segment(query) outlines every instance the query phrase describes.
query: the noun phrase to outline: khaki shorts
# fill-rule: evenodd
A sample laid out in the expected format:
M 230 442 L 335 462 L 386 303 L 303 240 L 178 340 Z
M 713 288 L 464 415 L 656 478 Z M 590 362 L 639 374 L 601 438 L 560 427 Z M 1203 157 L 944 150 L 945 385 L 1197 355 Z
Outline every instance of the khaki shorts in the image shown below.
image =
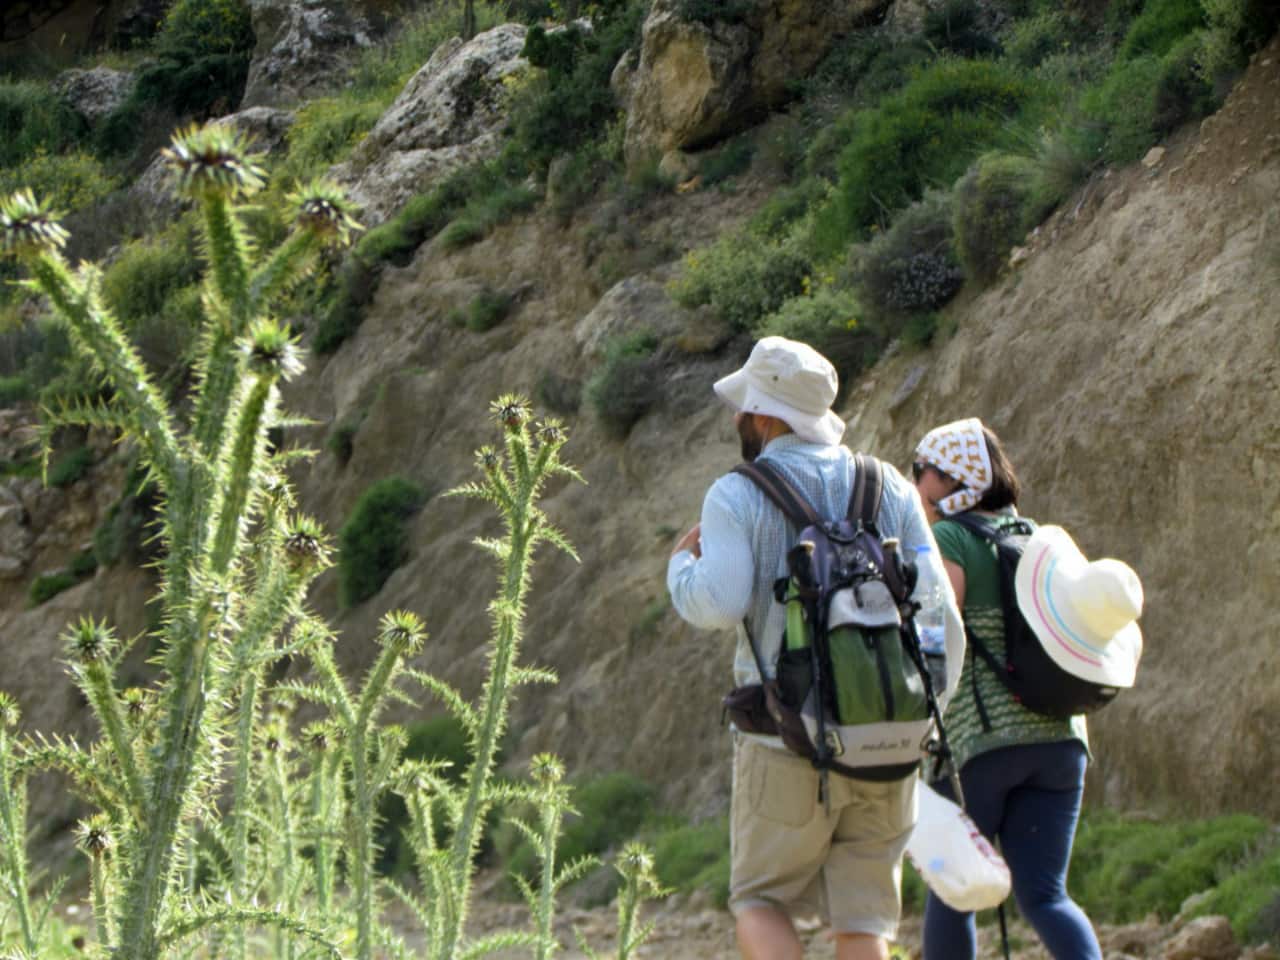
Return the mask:
M 829 775 L 830 811 L 818 802 L 818 774 L 807 760 L 781 749 L 771 748 L 735 731 L 731 832 L 730 908 L 736 914 L 753 907 L 765 905 L 782 909 L 797 920 L 817 915 L 837 933 L 863 933 L 894 939 L 901 911 L 900 885 L 902 856 L 916 818 L 915 777 L 884 783 L 854 780 L 833 773 Z

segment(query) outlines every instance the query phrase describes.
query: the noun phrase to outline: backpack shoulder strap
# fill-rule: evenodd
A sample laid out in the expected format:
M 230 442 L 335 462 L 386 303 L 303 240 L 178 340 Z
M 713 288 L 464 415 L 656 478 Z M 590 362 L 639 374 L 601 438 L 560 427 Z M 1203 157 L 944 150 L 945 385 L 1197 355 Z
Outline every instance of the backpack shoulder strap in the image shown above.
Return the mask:
M 956 524 L 972 533 L 988 543 L 996 543 L 1001 536 L 1001 532 L 995 524 L 988 523 L 970 512 L 965 511 L 944 517 L 943 519 Z
M 861 521 L 864 526 L 874 528 L 878 517 L 883 486 L 883 474 L 880 461 L 876 458 L 859 452 L 855 457 L 855 470 L 854 483 L 847 514 L 850 521 Z
M 824 521 L 799 491 L 775 468 L 766 461 L 757 460 L 736 465 L 732 471 L 748 478 L 798 527 L 802 529 L 807 526 L 821 525 Z

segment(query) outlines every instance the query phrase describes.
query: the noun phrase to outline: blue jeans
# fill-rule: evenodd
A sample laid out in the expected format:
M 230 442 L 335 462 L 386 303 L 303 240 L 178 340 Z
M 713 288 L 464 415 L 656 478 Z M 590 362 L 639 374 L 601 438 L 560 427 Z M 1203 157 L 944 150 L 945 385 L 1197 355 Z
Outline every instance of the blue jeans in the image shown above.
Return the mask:
M 1066 892 L 1066 878 L 1081 801 L 1087 757 L 1085 747 L 1075 739 L 1051 743 L 1006 747 L 981 754 L 965 764 L 960 777 L 968 814 L 987 838 L 998 843 L 1012 875 L 1012 888 L 1022 915 L 1031 923 L 1054 960 L 1101 960 L 1100 946 L 1088 918 Z M 954 911 L 930 893 L 926 902 L 924 932 L 924 960 L 971 960 L 977 956 L 975 915 Z M 954 799 L 949 781 L 934 784 L 939 793 Z

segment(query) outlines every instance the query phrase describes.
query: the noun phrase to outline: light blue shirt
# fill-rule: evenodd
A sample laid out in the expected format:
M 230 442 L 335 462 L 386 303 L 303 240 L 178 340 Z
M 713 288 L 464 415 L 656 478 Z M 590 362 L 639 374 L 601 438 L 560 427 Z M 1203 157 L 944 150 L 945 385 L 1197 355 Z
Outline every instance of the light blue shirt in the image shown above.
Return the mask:
M 785 629 L 785 609 L 773 599 L 773 583 L 787 574 L 785 554 L 800 532 L 750 479 L 732 472 L 717 479 L 704 498 L 700 534 L 701 558 L 686 550 L 678 552 L 668 562 L 667 587 L 678 615 L 697 628 L 738 630 L 734 667 L 735 685 L 759 682 L 759 674 L 744 627 L 750 631 L 767 673 L 772 677 Z M 917 491 L 892 464 L 883 463 L 884 482 L 878 524 L 882 538 L 898 538 L 907 557 L 915 556 L 915 547 L 926 544 L 931 548 L 927 556 L 946 594 L 947 685 L 941 701 L 944 705 L 958 683 L 965 643 L 962 623 Z M 852 489 L 854 456 L 845 446 L 813 444 L 789 433 L 770 441 L 760 457 L 779 469 L 821 515 L 830 520 L 845 516 Z

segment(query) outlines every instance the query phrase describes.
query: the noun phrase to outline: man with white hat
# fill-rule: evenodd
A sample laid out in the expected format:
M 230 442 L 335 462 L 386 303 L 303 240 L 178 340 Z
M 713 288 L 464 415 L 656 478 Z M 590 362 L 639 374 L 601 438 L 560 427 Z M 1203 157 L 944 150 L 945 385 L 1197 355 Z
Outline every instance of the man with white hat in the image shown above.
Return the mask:
M 747 960 L 793 960 L 804 953 L 792 919 L 821 915 L 835 934 L 837 960 L 882 960 L 899 922 L 901 861 L 915 818 L 915 775 L 883 783 L 831 775 L 826 796 L 819 800 L 819 774 L 808 761 L 786 750 L 780 738 L 734 731 L 730 906 L 735 915 L 739 949 Z M 787 572 L 785 556 L 799 532 L 747 477 L 731 472 L 715 481 L 704 500 L 700 522 L 678 540 L 668 566 L 667 585 L 677 612 L 690 624 L 705 629 L 738 629 L 734 674 L 737 686 L 761 682 L 755 656 L 772 675 L 784 633 L 785 609 L 773 600 L 773 583 Z M 837 374 L 828 360 L 806 344 L 769 336 L 756 343 L 744 367 L 716 382 L 713 390 L 732 408 L 744 460 L 767 459 L 828 521 L 845 516 L 854 482 L 854 455 L 840 443 L 845 424 L 831 409 L 837 393 Z M 914 486 L 885 463 L 879 518 L 881 536 L 898 538 L 907 556 L 917 547 L 934 543 Z M 936 582 L 946 582 L 935 550 L 929 551 Z M 959 654 L 948 672 L 948 694 L 959 678 Z M 958 624 L 959 614 L 952 608 L 949 619 Z

